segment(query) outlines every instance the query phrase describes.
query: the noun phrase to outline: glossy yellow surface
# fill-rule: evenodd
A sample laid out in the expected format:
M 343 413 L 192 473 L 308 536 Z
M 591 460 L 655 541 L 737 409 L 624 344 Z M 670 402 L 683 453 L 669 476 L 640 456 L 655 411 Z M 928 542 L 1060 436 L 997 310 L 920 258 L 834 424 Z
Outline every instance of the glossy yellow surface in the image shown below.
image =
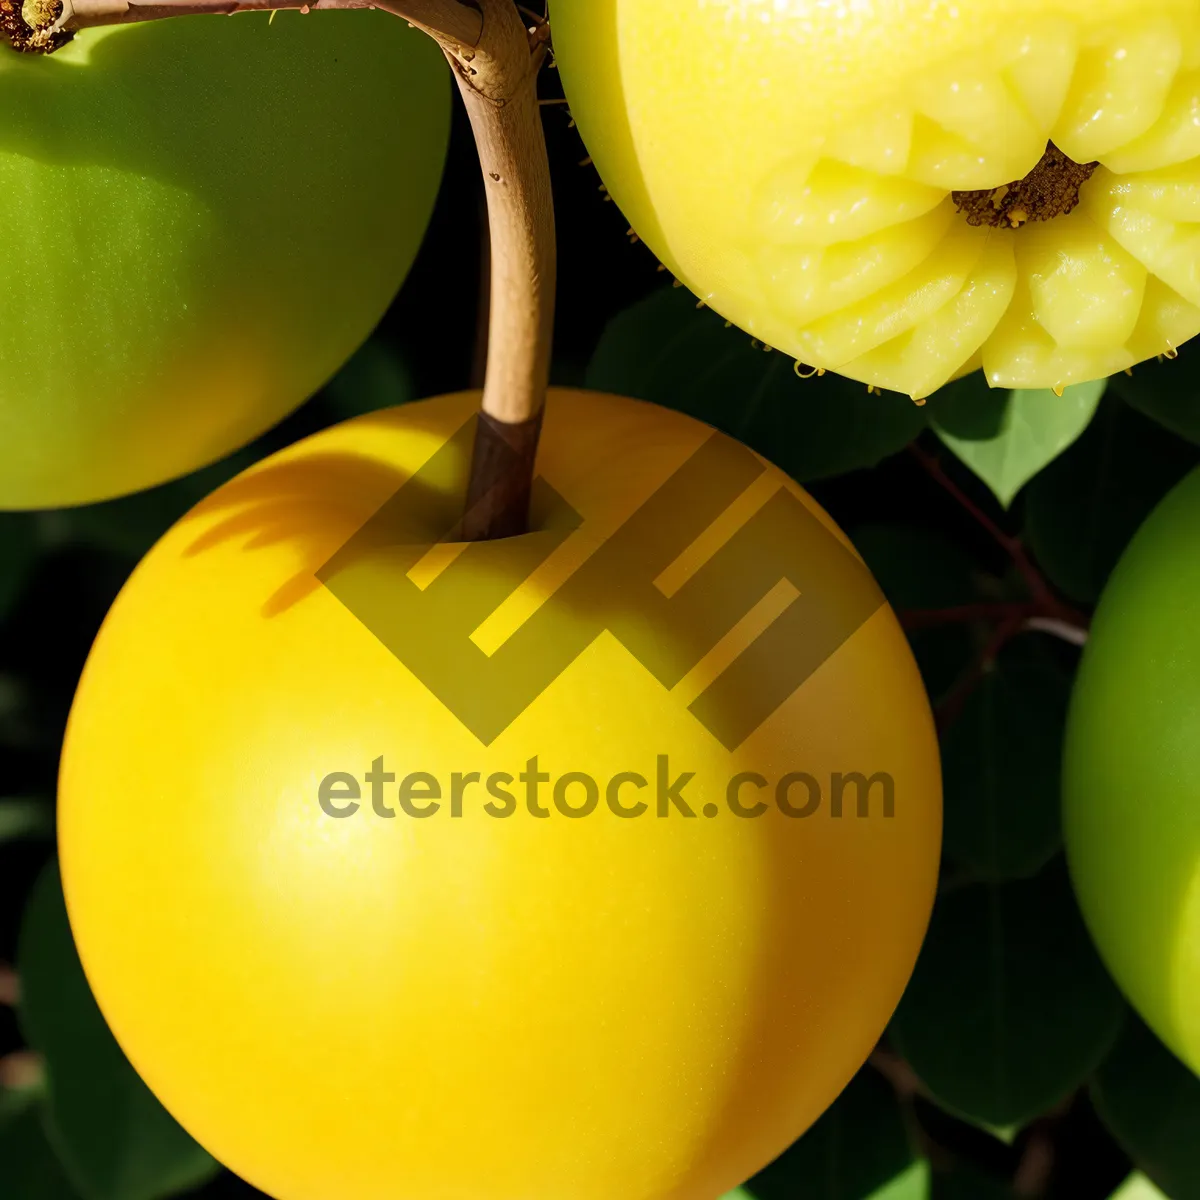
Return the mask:
M 668 690 L 610 633 L 601 633 L 506 730 L 486 747 L 312 575 L 471 415 L 479 396 L 464 393 L 370 415 L 328 430 L 260 463 L 206 499 L 163 538 L 128 581 L 95 642 L 71 714 L 60 774 L 59 839 L 66 900 L 86 972 L 118 1040 L 155 1093 L 205 1148 L 279 1200 L 714 1200 L 780 1153 L 835 1097 L 878 1040 L 911 971 L 933 901 L 940 847 L 941 797 L 936 733 L 919 676 L 894 613 L 883 605 L 734 751 L 726 750 L 686 708 L 711 663 Z M 594 393 L 550 393 L 539 472 L 584 518 L 576 533 L 476 631 L 476 642 L 493 649 L 711 435 L 707 426 L 653 405 Z M 377 818 L 364 788 L 361 811 L 339 820 L 321 812 L 317 789 L 330 772 L 363 775 L 380 755 L 388 772 L 518 772 L 534 754 L 547 774 L 639 772 L 651 780 L 664 753 L 672 775 L 694 772 L 685 794 L 697 817 L 647 815 L 621 820 L 603 805 L 586 819 L 551 817 L 485 815 L 479 790 L 468 793 L 460 816 Z M 726 808 L 724 781 L 737 772 L 889 772 L 895 779 L 895 816 L 854 812 L 738 819 Z M 723 537 L 784 488 L 834 528 L 797 485 L 768 467 Z M 481 589 L 524 539 L 482 547 Z M 409 585 L 382 566 L 377 580 L 386 597 Z
M 603 181 L 637 233 L 670 269 L 715 310 L 764 342 L 810 364 L 919 398 L 980 365 L 994 387 L 1048 388 L 1098 378 L 1177 347 L 1200 329 L 1200 8 L 1188 0 L 668 0 L 550 0 L 556 55 L 571 111 Z M 952 191 L 996 188 L 1026 176 L 1050 141 L 1079 163 L 1100 162 L 1072 214 L 1011 228 L 970 227 L 954 205 Z

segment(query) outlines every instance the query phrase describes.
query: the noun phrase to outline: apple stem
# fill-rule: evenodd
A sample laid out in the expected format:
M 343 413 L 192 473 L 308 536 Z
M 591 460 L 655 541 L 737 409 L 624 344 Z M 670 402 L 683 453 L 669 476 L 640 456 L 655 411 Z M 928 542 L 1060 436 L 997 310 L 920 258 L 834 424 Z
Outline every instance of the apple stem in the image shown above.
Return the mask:
M 542 409 L 526 421 L 510 422 L 498 419 L 484 409 L 478 415 L 465 509 L 459 535 L 463 541 L 475 541 L 517 536 L 528 531 L 531 493 L 535 462 L 542 422 Z
M 555 225 L 548 154 L 537 93 L 537 79 L 549 49 L 549 23 L 535 16 L 529 29 L 514 0 L 53 0 L 42 5 L 48 14 L 31 25 L 21 48 L 52 51 L 78 29 L 179 16 L 279 9 L 322 10 L 381 8 L 400 16 L 435 39 L 451 65 L 475 135 L 485 185 L 490 236 L 490 304 L 486 372 L 463 523 L 466 541 L 511 536 L 525 531 L 542 414 L 549 378 L 557 267 Z
M 455 73 L 475 136 L 486 190 L 490 235 L 491 291 L 487 364 L 464 519 L 463 540 L 480 540 L 517 535 L 527 530 L 531 485 L 550 368 L 556 277 L 555 223 L 548 156 L 537 93 L 537 78 L 548 51 L 549 29 L 543 22 L 528 30 L 513 0 L 478 0 L 484 24 L 470 60 L 443 46 Z

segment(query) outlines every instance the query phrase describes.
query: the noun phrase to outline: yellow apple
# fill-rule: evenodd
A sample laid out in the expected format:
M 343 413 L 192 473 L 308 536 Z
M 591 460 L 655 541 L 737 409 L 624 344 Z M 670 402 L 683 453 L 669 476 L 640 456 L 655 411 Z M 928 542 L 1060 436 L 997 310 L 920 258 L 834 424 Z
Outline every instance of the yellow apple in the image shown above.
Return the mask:
M 829 1105 L 873 1048 L 904 988 L 926 928 L 938 872 L 941 812 L 938 748 L 928 703 L 899 623 L 842 533 L 798 486 L 746 448 L 681 414 L 617 396 L 551 391 L 529 535 L 466 545 L 445 540 L 460 513 L 477 394 L 458 394 L 369 415 L 325 431 L 259 463 L 205 500 L 168 532 L 132 575 L 97 637 L 73 706 L 62 761 L 58 834 L 66 899 L 85 971 L 120 1044 L 166 1107 L 214 1156 L 279 1200 L 712 1200 L 772 1160 Z

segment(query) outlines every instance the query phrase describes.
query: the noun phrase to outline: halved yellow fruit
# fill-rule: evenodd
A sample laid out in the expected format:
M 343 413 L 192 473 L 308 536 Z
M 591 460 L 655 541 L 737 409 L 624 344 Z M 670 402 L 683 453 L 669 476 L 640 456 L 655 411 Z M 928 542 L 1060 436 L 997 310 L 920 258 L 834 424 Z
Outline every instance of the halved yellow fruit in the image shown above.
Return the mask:
M 604 182 L 637 233 L 669 268 L 716 311 L 762 341 L 811 365 L 919 398 L 978 366 L 996 387 L 1053 388 L 1102 377 L 1174 349 L 1200 331 L 1200 5 L 1184 0 L 990 0 L 551 0 L 554 47 L 571 111 Z

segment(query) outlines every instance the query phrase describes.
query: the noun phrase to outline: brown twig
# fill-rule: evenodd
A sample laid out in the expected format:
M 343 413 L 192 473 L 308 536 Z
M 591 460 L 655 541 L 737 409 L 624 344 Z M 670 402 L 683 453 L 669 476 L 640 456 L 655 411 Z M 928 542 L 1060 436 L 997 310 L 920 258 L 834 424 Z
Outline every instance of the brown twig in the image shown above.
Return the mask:
M 44 1064 L 42 1058 L 32 1051 L 25 1050 L 14 1052 L 0 1059 L 0 1089 L 22 1090 L 37 1086 L 42 1082 L 44 1075 Z
M 1040 1197 L 1045 1195 L 1053 1174 L 1056 1156 L 1054 1141 L 1049 1130 L 1043 1127 L 1036 1127 L 1030 1134 L 1013 1179 L 1013 1193 L 1019 1197 Z
M 900 1099 L 908 1100 L 915 1096 L 929 1097 L 928 1091 L 906 1060 L 889 1048 L 881 1043 L 872 1052 L 868 1061 L 890 1084 Z
M 6 963 L 0 963 L 0 1006 L 9 1007 L 15 1007 L 19 1000 L 19 979 L 13 967 Z
M 154 20 L 183 15 L 222 14 L 283 9 L 321 10 L 379 8 L 394 13 L 438 40 L 443 46 L 452 45 L 468 57 L 482 34 L 483 17 L 476 5 L 458 0 L 62 0 L 62 13 L 51 28 L 56 31 L 73 32 L 92 27 Z
M 536 91 L 537 76 L 546 54 L 547 36 L 543 26 L 528 32 L 512 0 L 479 0 L 484 16 L 484 30 L 469 64 L 452 60 L 476 138 L 486 190 L 491 246 L 492 285 L 488 368 L 482 408 L 496 419 L 512 423 L 527 421 L 541 410 L 548 381 L 556 267 L 554 223 L 549 164 Z
M 1059 1130 L 1083 1092 L 1077 1089 L 1032 1123 L 1025 1132 L 1024 1147 L 1013 1180 L 1014 1195 L 1021 1197 L 1042 1197 L 1051 1190 L 1056 1164 L 1056 1147 Z

